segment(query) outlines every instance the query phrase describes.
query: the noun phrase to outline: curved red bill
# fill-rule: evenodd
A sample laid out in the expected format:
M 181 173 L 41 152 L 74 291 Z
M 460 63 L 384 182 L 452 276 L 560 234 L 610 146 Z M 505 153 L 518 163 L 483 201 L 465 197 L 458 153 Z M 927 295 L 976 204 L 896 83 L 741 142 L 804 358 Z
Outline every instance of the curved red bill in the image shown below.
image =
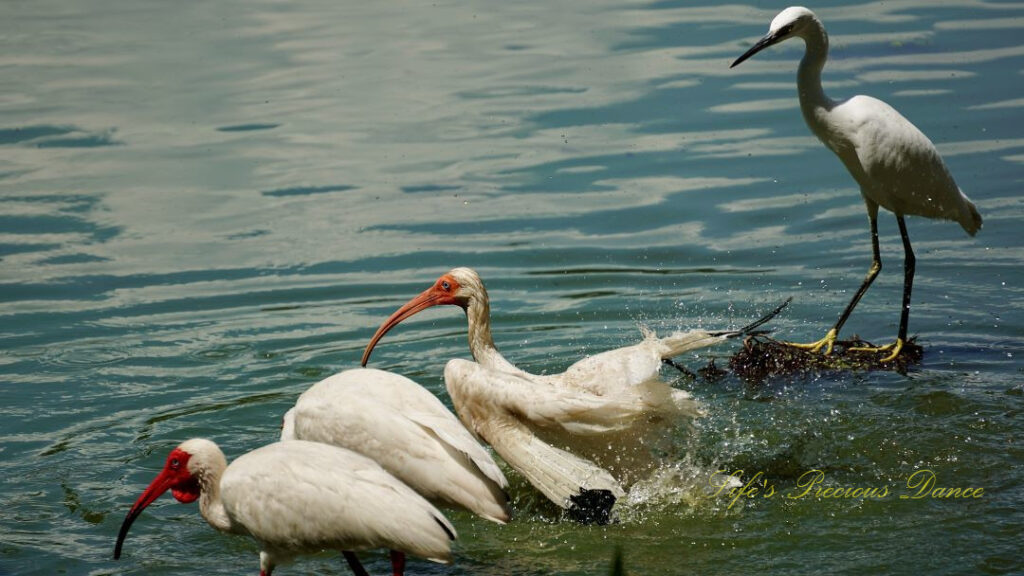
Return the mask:
M 455 303 L 450 293 L 437 290 L 435 285 L 428 289 L 405 304 L 383 322 L 371 339 L 362 356 L 361 365 L 365 367 L 372 351 L 379 340 L 391 329 L 405 319 L 427 308 L 438 305 Z
M 195 501 L 199 496 L 200 491 L 198 481 L 188 472 L 187 463 L 190 455 L 179 448 L 172 451 L 168 458 L 167 464 L 137 500 L 127 514 L 119 531 L 114 552 L 114 560 L 119 559 L 124 541 L 130 527 L 143 510 L 169 489 L 177 500 L 184 503 Z
M 121 554 L 123 543 L 130 527 L 143 510 L 165 492 L 172 487 L 175 481 L 174 476 L 171 471 L 165 468 L 150 484 L 143 493 L 137 500 L 127 514 L 121 526 L 117 539 L 114 552 L 114 559 L 119 559 Z

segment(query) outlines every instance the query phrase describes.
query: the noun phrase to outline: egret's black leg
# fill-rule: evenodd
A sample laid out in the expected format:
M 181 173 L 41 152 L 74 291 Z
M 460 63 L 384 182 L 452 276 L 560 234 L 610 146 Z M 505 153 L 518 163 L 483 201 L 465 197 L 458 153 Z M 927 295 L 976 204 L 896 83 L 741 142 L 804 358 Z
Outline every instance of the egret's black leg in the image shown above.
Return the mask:
M 913 280 L 915 269 L 916 259 L 911 246 L 904 219 L 902 215 L 897 214 L 896 216 L 905 252 L 904 267 L 905 274 L 900 323 L 897 340 L 891 344 L 875 348 L 850 348 L 856 351 L 883 352 L 890 352 L 887 356 L 880 361 L 885 362 L 891 361 L 898 357 L 907 339 L 908 324 Z
M 787 342 L 791 346 L 816 352 L 825 346 L 825 354 L 831 353 L 833 345 L 837 337 L 838 333 L 879 273 L 882 267 L 881 263 L 877 227 L 877 217 L 873 215 L 870 219 L 871 236 L 873 260 L 868 272 L 859 288 L 833 327 L 821 340 L 810 343 L 797 343 Z M 899 217 L 901 222 L 903 217 Z
M 904 247 L 905 253 L 905 262 L 904 260 L 905 276 L 901 315 L 898 336 L 899 341 L 904 344 L 907 340 L 907 336 L 909 316 L 911 301 L 911 295 L 916 263 L 916 259 L 909 238 L 903 216 L 897 214 L 897 221 Z
M 879 273 L 882 267 L 880 256 L 879 243 L 877 229 L 877 218 L 871 218 L 870 222 L 873 260 L 871 266 L 860 287 L 836 323 L 833 329 L 837 334 L 849 317 L 854 309 L 873 282 Z M 902 217 L 898 216 L 898 221 L 902 223 Z

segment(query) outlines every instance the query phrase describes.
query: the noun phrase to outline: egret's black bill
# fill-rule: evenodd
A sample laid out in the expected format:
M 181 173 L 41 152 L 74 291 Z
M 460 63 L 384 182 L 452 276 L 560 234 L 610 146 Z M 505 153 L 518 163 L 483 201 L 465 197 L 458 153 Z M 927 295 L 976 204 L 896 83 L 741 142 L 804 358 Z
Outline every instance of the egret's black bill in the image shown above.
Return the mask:
M 763 49 L 775 43 L 776 39 L 775 35 L 767 35 L 756 43 L 746 52 L 738 58 L 731 64 L 730 68 L 733 68 Z

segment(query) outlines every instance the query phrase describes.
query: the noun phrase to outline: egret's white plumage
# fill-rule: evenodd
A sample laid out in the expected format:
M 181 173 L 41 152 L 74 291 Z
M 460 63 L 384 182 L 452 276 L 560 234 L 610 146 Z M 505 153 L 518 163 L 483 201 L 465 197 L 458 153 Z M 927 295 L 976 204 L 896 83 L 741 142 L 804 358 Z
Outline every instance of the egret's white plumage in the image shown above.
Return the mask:
M 687 392 L 669 387 L 658 375 L 664 359 L 717 343 L 740 333 L 693 330 L 661 338 L 649 333 L 642 342 L 584 358 L 560 374 L 536 375 L 517 368 L 497 351 L 491 334 L 488 292 L 475 271 L 458 267 L 441 276 L 429 289 L 407 303 L 382 324 L 363 353 L 364 366 L 379 339 L 402 320 L 426 308 L 442 304 L 458 305 L 467 312 L 469 347 L 476 362 L 453 358 L 445 368 L 445 382 L 458 414 L 467 427 L 494 447 L 495 451 L 552 501 L 566 509 L 585 508 L 580 497 L 595 498 L 607 508 L 624 493 L 623 486 L 653 463 L 650 454 L 652 435 L 662 436 L 665 425 L 702 415 L 700 404 Z
M 826 353 L 830 351 L 840 329 L 881 269 L 877 235 L 877 216 L 879 205 L 896 215 L 905 251 L 905 277 L 900 326 L 897 341 L 878 350 L 892 350 L 887 359 L 895 359 L 906 340 L 915 259 L 903 219 L 905 214 L 956 221 L 972 236 L 981 228 L 982 220 L 975 206 L 958 187 L 932 142 L 915 126 L 889 105 L 872 97 L 860 95 L 837 102 L 826 96 L 821 86 L 821 72 L 828 57 L 828 39 L 824 26 L 813 12 L 803 7 L 788 7 L 774 18 L 766 35 L 733 63 L 733 67 L 765 48 L 793 37 L 804 39 L 806 49 L 798 69 L 797 84 L 802 114 L 811 131 L 838 156 L 860 187 L 870 220 L 873 254 L 873 263 L 862 285 L 834 326 L 822 340 L 805 346 L 815 350 L 827 346 Z
M 138 499 L 126 517 L 119 534 L 114 554 L 117 559 L 130 526 L 143 510 L 169 488 L 180 502 L 199 500 L 200 513 L 212 527 L 225 532 L 250 535 L 261 544 L 261 574 L 269 576 L 275 566 L 299 555 L 328 549 L 343 550 L 357 574 L 363 573 L 350 551 L 382 547 L 444 563 L 451 563 L 450 541 L 456 537 L 454 528 L 437 509 L 370 459 L 348 450 L 318 443 L 295 440 L 268 445 L 245 454 L 228 465 L 222 452 L 211 440 L 190 439 L 171 452 L 162 471 Z
M 409 378 L 381 370 L 360 368 L 345 371 L 322 380 L 303 393 L 286 416 L 282 436 L 330 444 L 358 452 L 372 459 L 431 502 L 465 509 L 495 522 L 504 523 L 509 519 L 505 477 L 491 456 L 436 396 Z

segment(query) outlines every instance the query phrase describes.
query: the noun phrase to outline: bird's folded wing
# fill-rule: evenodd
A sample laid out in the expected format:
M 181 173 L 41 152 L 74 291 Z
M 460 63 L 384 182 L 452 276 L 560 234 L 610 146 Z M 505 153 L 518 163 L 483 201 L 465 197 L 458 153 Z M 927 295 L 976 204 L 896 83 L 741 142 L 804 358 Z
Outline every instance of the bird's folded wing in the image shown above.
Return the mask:
M 476 467 L 489 479 L 503 489 L 508 487 L 508 481 L 490 454 L 453 415 L 445 409 L 444 414 L 434 414 L 422 412 L 412 412 L 404 415 L 410 420 L 431 431 L 442 441 L 471 460 Z
M 442 513 L 407 486 L 382 469 L 377 463 L 357 453 L 328 445 L 298 440 L 292 440 L 262 447 L 237 458 L 225 472 L 220 483 L 222 501 L 231 520 L 244 527 L 258 540 L 287 549 L 308 549 L 318 543 L 329 542 L 347 549 L 384 546 L 395 547 L 426 558 L 447 563 L 451 563 L 450 542 L 455 536 L 455 529 Z
M 300 397 L 296 407 L 303 407 L 306 416 L 318 415 L 316 430 L 307 430 L 309 439 L 337 445 L 374 444 L 380 434 L 391 435 L 395 445 L 405 445 L 405 451 L 418 451 L 408 456 L 422 458 L 429 461 L 438 455 L 425 453 L 432 442 L 413 443 L 410 439 L 426 440 L 418 428 L 429 430 L 435 439 L 448 445 L 451 449 L 464 455 L 479 469 L 482 474 L 502 488 L 507 487 L 507 481 L 489 453 L 435 395 L 412 380 L 400 375 L 376 369 L 351 369 L 331 376 L 313 386 Z M 284 418 L 283 434 L 288 435 L 293 430 L 294 412 L 290 411 Z M 370 435 L 364 442 L 354 437 L 362 434 Z M 387 426 L 376 426 L 383 418 L 388 420 Z M 358 425 L 364 419 L 365 425 Z
M 509 415 L 497 414 L 477 424 L 479 432 L 508 464 L 525 476 L 529 482 L 549 499 L 564 509 L 571 505 L 570 498 L 578 495 L 585 490 L 607 490 L 617 498 L 626 493 L 609 472 L 589 461 L 541 441 L 524 425 Z

